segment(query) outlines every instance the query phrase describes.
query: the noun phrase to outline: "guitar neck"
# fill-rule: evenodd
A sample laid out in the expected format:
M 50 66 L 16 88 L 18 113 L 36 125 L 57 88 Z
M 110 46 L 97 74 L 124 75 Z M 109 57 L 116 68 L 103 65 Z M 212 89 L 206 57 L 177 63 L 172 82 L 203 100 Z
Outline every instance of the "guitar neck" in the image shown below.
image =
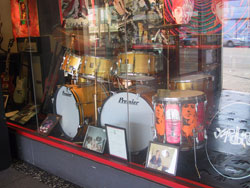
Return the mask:
M 5 73 L 9 74 L 9 63 L 10 55 L 11 47 L 13 46 L 14 40 L 15 39 L 10 39 L 8 46 L 7 56 L 5 64 L 6 65 L 5 69 Z
M 10 53 L 8 52 L 5 64 L 6 65 L 5 69 L 5 73 L 9 74 L 9 66 L 10 62 L 9 61 L 10 57 Z

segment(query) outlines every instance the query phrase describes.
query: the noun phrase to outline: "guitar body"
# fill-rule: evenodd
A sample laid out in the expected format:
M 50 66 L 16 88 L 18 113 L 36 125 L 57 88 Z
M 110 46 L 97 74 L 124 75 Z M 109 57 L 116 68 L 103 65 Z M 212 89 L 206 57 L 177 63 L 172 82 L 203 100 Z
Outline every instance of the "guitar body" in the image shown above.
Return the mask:
M 14 79 L 14 77 L 9 75 L 8 73 L 4 72 L 1 75 L 1 81 L 2 89 L 3 93 L 6 93 L 10 95 L 11 97 L 13 93 L 15 88 L 13 83 Z
M 14 91 L 13 99 L 15 103 L 19 104 L 23 104 L 25 102 L 27 94 L 27 78 L 25 77 L 26 78 L 21 78 L 18 76 L 17 75 L 16 82 L 16 87 Z
M 12 95 L 14 90 L 14 86 L 13 81 L 14 77 L 9 75 L 9 64 L 10 54 L 10 50 L 13 45 L 14 41 L 14 39 L 10 39 L 8 46 L 8 50 L 7 55 L 5 66 L 6 66 L 5 69 L 5 73 L 4 71 L 1 75 L 2 87 L 2 89 L 4 93 L 8 93 L 11 97 Z

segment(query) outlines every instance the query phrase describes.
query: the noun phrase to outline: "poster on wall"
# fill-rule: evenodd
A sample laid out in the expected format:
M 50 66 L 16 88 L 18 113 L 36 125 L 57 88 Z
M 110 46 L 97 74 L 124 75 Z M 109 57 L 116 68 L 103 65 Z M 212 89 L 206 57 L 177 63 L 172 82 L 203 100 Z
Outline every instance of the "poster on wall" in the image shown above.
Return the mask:
M 227 33 L 239 33 L 243 32 L 244 28 L 248 28 L 249 23 L 248 16 L 249 8 L 249 4 L 248 0 L 236 0 L 232 1 L 226 0 L 205 0 L 201 1 L 195 0 L 164 0 L 164 19 L 167 24 L 176 24 L 182 27 L 177 27 L 171 31 L 172 34 L 180 32 L 187 32 L 193 34 L 217 34 L 222 32 Z
M 61 21 L 62 26 L 67 29 L 75 27 L 82 27 L 88 24 L 88 1 L 82 0 L 59 0 L 59 6 Z
M 27 36 L 35 37 L 39 37 L 40 35 L 39 28 L 39 24 L 37 6 L 37 1 L 35 0 L 11 0 L 11 17 L 13 30 L 13 34 L 14 38 L 29 37 Z

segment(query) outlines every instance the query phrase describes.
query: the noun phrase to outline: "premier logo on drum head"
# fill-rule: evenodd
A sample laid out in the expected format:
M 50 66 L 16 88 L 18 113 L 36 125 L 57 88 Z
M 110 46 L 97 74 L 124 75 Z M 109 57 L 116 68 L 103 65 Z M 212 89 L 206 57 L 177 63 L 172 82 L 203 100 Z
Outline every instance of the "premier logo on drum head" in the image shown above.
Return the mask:
M 125 104 L 138 105 L 139 101 L 135 101 L 134 99 L 130 100 L 127 100 L 122 97 L 121 96 L 118 102 L 118 103 Z

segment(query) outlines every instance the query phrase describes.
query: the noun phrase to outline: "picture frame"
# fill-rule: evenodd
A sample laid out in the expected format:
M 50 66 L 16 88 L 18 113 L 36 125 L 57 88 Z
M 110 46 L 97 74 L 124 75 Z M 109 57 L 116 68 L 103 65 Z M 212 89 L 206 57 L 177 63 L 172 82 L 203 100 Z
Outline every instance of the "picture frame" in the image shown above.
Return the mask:
M 150 169 L 164 173 L 170 174 L 175 176 L 177 168 L 179 152 L 179 147 L 174 145 L 160 143 L 154 142 L 150 142 L 147 155 L 145 167 Z
M 110 155 L 118 158 L 124 160 L 129 160 L 128 153 L 128 147 L 127 142 L 126 129 L 124 128 L 118 127 L 113 125 L 105 124 L 106 131 L 107 135 L 108 144 L 109 152 Z
M 11 117 L 10 116 L 10 120 L 20 124 L 23 125 L 27 123 L 31 118 L 33 118 L 40 109 L 40 105 L 29 104 L 27 105 L 20 111 Z
M 40 135 L 47 136 L 50 134 L 50 133 L 58 123 L 59 121 L 62 117 L 62 116 L 55 114 L 51 114 L 51 113 L 46 116 L 46 117 L 42 122 L 40 126 L 38 127 L 37 131 Z
M 85 137 L 83 143 L 82 147 L 86 149 L 88 149 L 99 153 L 103 153 L 104 151 L 107 139 L 106 131 L 105 129 L 100 127 L 92 126 L 89 125 L 87 129 Z
M 6 109 L 9 97 L 9 95 L 3 95 L 3 99 L 4 109 Z

